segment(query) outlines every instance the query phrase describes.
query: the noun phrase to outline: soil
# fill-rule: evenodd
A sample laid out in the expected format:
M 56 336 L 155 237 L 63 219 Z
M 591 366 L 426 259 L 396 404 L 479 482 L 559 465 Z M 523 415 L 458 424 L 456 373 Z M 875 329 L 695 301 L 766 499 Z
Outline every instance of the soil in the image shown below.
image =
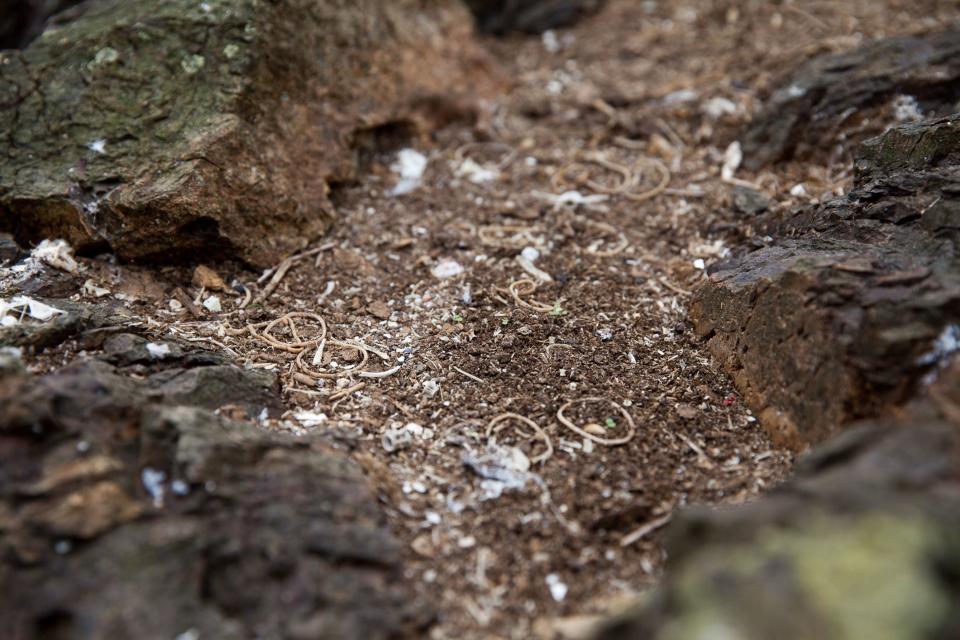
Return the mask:
M 288 432 L 323 431 L 363 465 L 406 552 L 406 576 L 437 615 L 433 638 L 552 637 L 561 618 L 604 613 L 655 583 L 664 559 L 659 528 L 682 505 L 743 503 L 780 482 L 791 472 L 793 453 L 775 446 L 738 397 L 730 380 L 710 359 L 687 323 L 686 306 L 709 264 L 726 256 L 728 248 L 755 235 L 750 219 L 732 209 L 732 185 L 720 177 L 725 150 L 787 69 L 805 55 L 847 49 L 864 39 L 944 28 L 950 19 L 948 3 L 862 0 L 843 4 L 748 2 L 640 3 L 620 0 L 568 31 L 486 41 L 515 85 L 472 130 L 456 124 L 427 140 L 402 140 L 430 158 L 422 183 L 409 194 L 394 197 L 396 149 L 376 154 L 361 180 L 337 185 L 331 196 L 339 217 L 330 235 L 286 270 L 258 275 L 231 264 L 207 265 L 249 291 L 255 302 L 238 311 L 242 297 L 221 293 L 222 313 L 207 312 L 190 268 L 167 268 L 153 276 L 197 299 L 196 318 L 164 297 L 125 298 L 152 336 L 196 340 L 236 355 L 239 362 L 280 373 L 287 413 L 272 426 Z M 782 211 L 850 189 L 851 151 L 841 143 L 799 163 L 788 163 L 734 178 L 769 197 L 771 209 Z M 499 487 L 479 473 L 505 478 L 508 471 L 475 463 L 491 440 L 520 448 L 531 461 L 546 452 L 541 440 L 515 418 L 494 434 L 490 422 L 508 412 L 532 420 L 551 439 L 553 455 L 529 468 L 537 477 L 494 498 Z M 267 343 L 263 324 L 293 312 L 320 314 L 327 324 L 327 350 L 315 368 L 309 349 L 299 370 L 293 353 Z M 618 194 L 576 206 L 555 205 L 544 195 L 579 189 L 585 197 L 617 186 L 618 173 L 587 161 L 595 152 L 633 177 L 633 198 Z M 322 332 L 315 320 L 297 315 L 273 328 L 273 340 L 288 343 L 315 338 Z M 368 371 L 400 369 L 386 377 L 365 378 L 343 370 L 357 362 L 359 351 L 330 341 L 357 340 L 386 355 L 369 354 Z M 56 367 L 76 357 L 76 344 L 69 342 L 29 359 L 36 372 Z M 633 436 L 617 447 L 587 440 L 558 420 L 558 411 L 571 401 L 565 417 L 607 441 Z M 500 174 L 479 185 L 462 173 L 468 158 Z M 550 280 L 535 286 L 517 258 L 523 251 Z M 407 446 L 388 452 L 383 440 L 388 431 L 414 434 Z M 303 372 L 319 369 L 340 374 L 315 385 Z M 284 275 L 261 304 L 257 300 L 274 273 Z M 95 284 L 116 290 L 118 284 L 104 274 Z M 463 272 L 441 279 L 452 260 Z M 101 264 L 101 273 L 132 273 Z

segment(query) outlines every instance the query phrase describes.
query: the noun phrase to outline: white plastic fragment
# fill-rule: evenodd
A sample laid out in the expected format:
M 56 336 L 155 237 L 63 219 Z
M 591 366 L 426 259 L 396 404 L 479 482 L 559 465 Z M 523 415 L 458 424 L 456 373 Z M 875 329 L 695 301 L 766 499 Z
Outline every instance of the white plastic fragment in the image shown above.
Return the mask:
M 320 426 L 328 420 L 328 416 L 324 413 L 305 410 L 301 410 L 293 413 L 293 418 L 297 420 L 303 426 L 308 428 Z
M 538 191 L 530 192 L 533 196 L 546 201 L 553 205 L 554 209 L 558 209 L 564 206 L 569 206 L 574 207 L 582 205 L 588 208 L 593 208 L 599 211 L 603 211 L 607 208 L 600 204 L 608 200 L 609 196 L 602 194 L 598 194 L 584 195 L 578 191 L 574 190 L 570 190 L 559 194 L 555 194 Z
M 551 54 L 559 52 L 562 48 L 558 38 L 553 30 L 545 30 L 542 35 L 542 42 L 546 51 Z
M 701 258 L 698 258 L 693 261 L 693 265 L 695 269 L 702 270 L 706 270 L 706 265 L 705 260 Z
M 141 473 L 141 480 L 144 488 L 151 497 L 156 508 L 163 508 L 164 496 L 164 488 L 163 484 L 166 479 L 166 475 L 164 471 L 155 470 L 150 467 L 145 467 Z
M 111 294 L 110 290 L 106 288 L 98 286 L 92 279 L 87 279 L 82 286 L 82 290 L 84 294 L 99 298 Z
M 218 313 L 222 311 L 222 307 L 221 302 L 219 297 L 215 295 L 211 295 L 203 301 L 203 306 L 209 311 L 213 313 Z
M 898 122 L 915 122 L 923 119 L 924 115 L 915 97 L 910 95 L 897 95 L 893 102 L 894 116 Z
M 97 139 L 88 144 L 88 148 L 98 154 L 105 154 L 106 140 L 102 139 Z
M 723 97 L 714 97 L 704 103 L 702 109 L 703 113 L 712 119 L 716 120 L 726 115 L 735 115 L 738 110 L 737 105 L 732 101 Z
M 721 170 L 721 178 L 726 181 L 732 180 L 743 159 L 742 149 L 739 141 L 734 141 L 725 149 L 723 164 Z
M 484 491 L 483 500 L 489 500 L 499 498 L 506 489 L 522 489 L 530 479 L 535 479 L 535 475 L 529 472 L 530 466 L 529 458 L 519 448 L 501 445 L 492 440 L 483 452 L 476 453 L 468 449 L 462 456 L 463 463 L 476 474 L 482 478 L 481 487 Z
M 64 314 L 65 312 L 37 300 L 22 295 L 13 297 L 9 302 L 0 297 L 0 326 L 8 327 L 19 324 L 23 317 L 27 316 L 40 321 L 47 321 L 59 314 Z
M 790 195 L 796 197 L 804 197 L 807 193 L 805 186 L 801 183 L 794 185 L 790 190 Z
M 557 574 L 550 574 L 546 576 L 545 581 L 549 589 L 552 598 L 557 602 L 562 602 L 566 597 L 568 590 L 567 586 Z
M 436 264 L 432 269 L 431 272 L 433 276 L 439 279 L 445 279 L 457 276 L 463 273 L 464 269 L 458 262 L 448 259 L 443 259 Z
M 382 436 L 381 443 L 386 452 L 391 453 L 407 447 L 411 445 L 415 439 L 422 439 L 426 440 L 432 438 L 434 434 L 431 429 L 427 429 L 416 423 L 408 423 L 404 425 L 394 424 L 388 427 Z
M 491 169 L 480 164 L 470 158 L 465 158 L 456 171 L 457 177 L 464 177 L 473 184 L 481 184 L 493 181 L 500 177 L 499 171 L 495 169 Z
M 43 240 L 32 250 L 31 255 L 34 259 L 66 272 L 74 274 L 79 273 L 79 266 L 73 256 L 73 249 L 65 240 L 59 239 L 54 240 Z
M 424 395 L 428 398 L 432 398 L 439 392 L 440 386 L 436 380 L 431 379 L 423 382 L 422 387 L 423 385 Z
M 521 251 L 521 256 L 532 263 L 536 261 L 540 256 L 540 252 L 536 248 L 531 246 L 527 246 Z
M 158 360 L 163 359 L 170 355 L 170 348 L 168 344 L 164 343 L 159 343 L 147 342 L 146 347 L 148 353 L 152 359 L 156 359 Z
M 391 170 L 400 175 L 400 179 L 394 188 L 390 191 L 390 195 L 397 196 L 409 193 L 419 187 L 429 159 L 423 154 L 413 149 L 403 149 L 398 152 L 397 161 L 391 166 Z

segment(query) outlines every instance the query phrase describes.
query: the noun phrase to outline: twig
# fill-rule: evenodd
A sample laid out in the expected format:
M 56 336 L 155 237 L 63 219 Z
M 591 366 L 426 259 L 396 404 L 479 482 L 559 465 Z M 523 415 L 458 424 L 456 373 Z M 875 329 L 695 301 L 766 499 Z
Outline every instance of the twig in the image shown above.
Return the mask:
M 621 547 L 626 547 L 633 544 L 652 532 L 664 526 L 672 519 L 672 513 L 667 514 L 651 521 L 641 526 L 623 537 L 619 543 Z
M 515 413 L 507 412 L 494 417 L 487 425 L 486 436 L 489 439 L 491 435 L 503 429 L 507 425 L 496 426 L 501 422 L 509 420 L 518 421 L 534 429 L 535 435 L 545 442 L 546 449 L 543 453 L 530 459 L 533 464 L 543 463 L 553 455 L 554 450 L 551 440 L 544 430 L 536 423 L 530 419 L 524 416 Z
M 452 369 L 473 380 L 479 383 L 484 383 L 484 380 L 456 366 L 452 366 Z

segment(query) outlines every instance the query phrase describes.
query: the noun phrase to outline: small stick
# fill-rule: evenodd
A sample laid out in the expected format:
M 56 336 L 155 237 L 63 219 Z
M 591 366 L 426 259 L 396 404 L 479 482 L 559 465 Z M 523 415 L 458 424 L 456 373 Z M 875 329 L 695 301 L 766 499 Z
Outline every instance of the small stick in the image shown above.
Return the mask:
M 456 366 L 453 366 L 452 369 L 473 380 L 479 383 L 484 383 L 484 380 Z
M 178 287 L 173 292 L 174 298 L 178 300 L 194 318 L 201 318 L 202 314 L 197 307 L 182 288 Z
M 631 545 L 638 541 L 650 533 L 664 526 L 671 520 L 672 514 L 669 513 L 661 517 L 653 520 L 645 524 L 623 537 L 620 542 L 620 547 L 626 547 Z

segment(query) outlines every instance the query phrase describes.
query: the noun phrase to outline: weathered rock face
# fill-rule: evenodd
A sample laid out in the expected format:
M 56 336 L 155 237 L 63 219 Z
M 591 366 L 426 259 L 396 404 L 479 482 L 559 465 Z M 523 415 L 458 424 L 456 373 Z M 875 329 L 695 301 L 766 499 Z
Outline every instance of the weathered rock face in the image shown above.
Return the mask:
M 900 99 L 900 118 L 945 116 L 956 111 L 960 102 L 960 31 L 950 31 L 921 37 L 903 37 L 881 40 L 849 52 L 813 58 L 803 65 L 775 92 L 762 112 L 754 119 L 741 139 L 746 167 L 755 171 L 766 164 L 803 154 L 811 148 L 826 149 L 841 135 L 841 130 L 855 130 L 861 122 L 875 117 L 881 110 L 896 111 L 895 100 Z
M 0 52 L 0 130 L 7 136 L 6 152 L 0 159 L 0 224 L 25 242 L 47 236 L 64 237 L 80 249 L 109 247 L 124 259 L 172 260 L 200 250 L 238 256 L 256 265 L 267 264 L 324 232 L 331 219 L 327 184 L 352 178 L 357 170 L 357 145 L 376 144 L 379 131 L 416 130 L 424 110 L 439 94 L 451 101 L 492 89 L 487 58 L 470 41 L 472 26 L 467 11 L 455 0 L 434 2 L 367 0 L 284 1 L 90 0 L 74 20 L 50 30 L 22 52 Z
M 719 266 L 697 295 L 690 312 L 697 329 L 774 436 L 798 449 L 826 438 L 851 419 L 873 415 L 908 398 L 918 377 L 937 365 L 941 356 L 956 348 L 956 324 L 960 319 L 960 260 L 957 249 L 960 226 L 960 117 L 900 127 L 866 143 L 857 163 L 856 188 L 847 198 L 796 212 L 778 226 L 771 244 Z
M 668 533 L 669 562 L 664 583 L 647 602 L 607 626 L 597 637 L 606 640 L 645 638 L 660 640 L 713 637 L 743 640 L 822 638 L 826 640 L 946 638 L 960 637 L 960 537 L 957 533 L 960 522 L 960 370 L 954 369 L 932 391 L 932 398 L 912 405 L 902 419 L 858 425 L 800 461 L 795 478 L 752 504 L 728 510 L 693 509 L 682 515 Z
M 570 26 L 579 19 L 594 12 L 603 5 L 604 0 L 464 0 L 474 14 L 479 28 L 484 32 L 501 35 L 509 32 L 540 33 L 552 29 Z
M 6 0 L 0 7 L 0 49 L 22 48 L 42 33 L 45 24 L 50 17 L 78 3 L 83 0 Z
M 401 551 L 357 465 L 318 440 L 270 433 L 252 422 L 230 420 L 211 411 L 213 399 L 155 383 L 163 370 L 143 380 L 102 362 L 87 361 L 37 379 L 7 368 L 0 385 L 0 587 L 5 595 L 0 604 L 5 638 L 176 638 L 187 632 L 202 638 L 380 638 L 417 636 L 430 618 L 402 584 Z M 247 414 L 257 415 L 260 402 L 279 403 L 265 395 L 276 383 L 254 372 L 218 365 L 191 368 L 209 383 L 215 379 L 247 394 Z M 170 357 L 172 366 L 184 366 L 186 356 Z M 170 366 L 154 361 L 151 368 Z

